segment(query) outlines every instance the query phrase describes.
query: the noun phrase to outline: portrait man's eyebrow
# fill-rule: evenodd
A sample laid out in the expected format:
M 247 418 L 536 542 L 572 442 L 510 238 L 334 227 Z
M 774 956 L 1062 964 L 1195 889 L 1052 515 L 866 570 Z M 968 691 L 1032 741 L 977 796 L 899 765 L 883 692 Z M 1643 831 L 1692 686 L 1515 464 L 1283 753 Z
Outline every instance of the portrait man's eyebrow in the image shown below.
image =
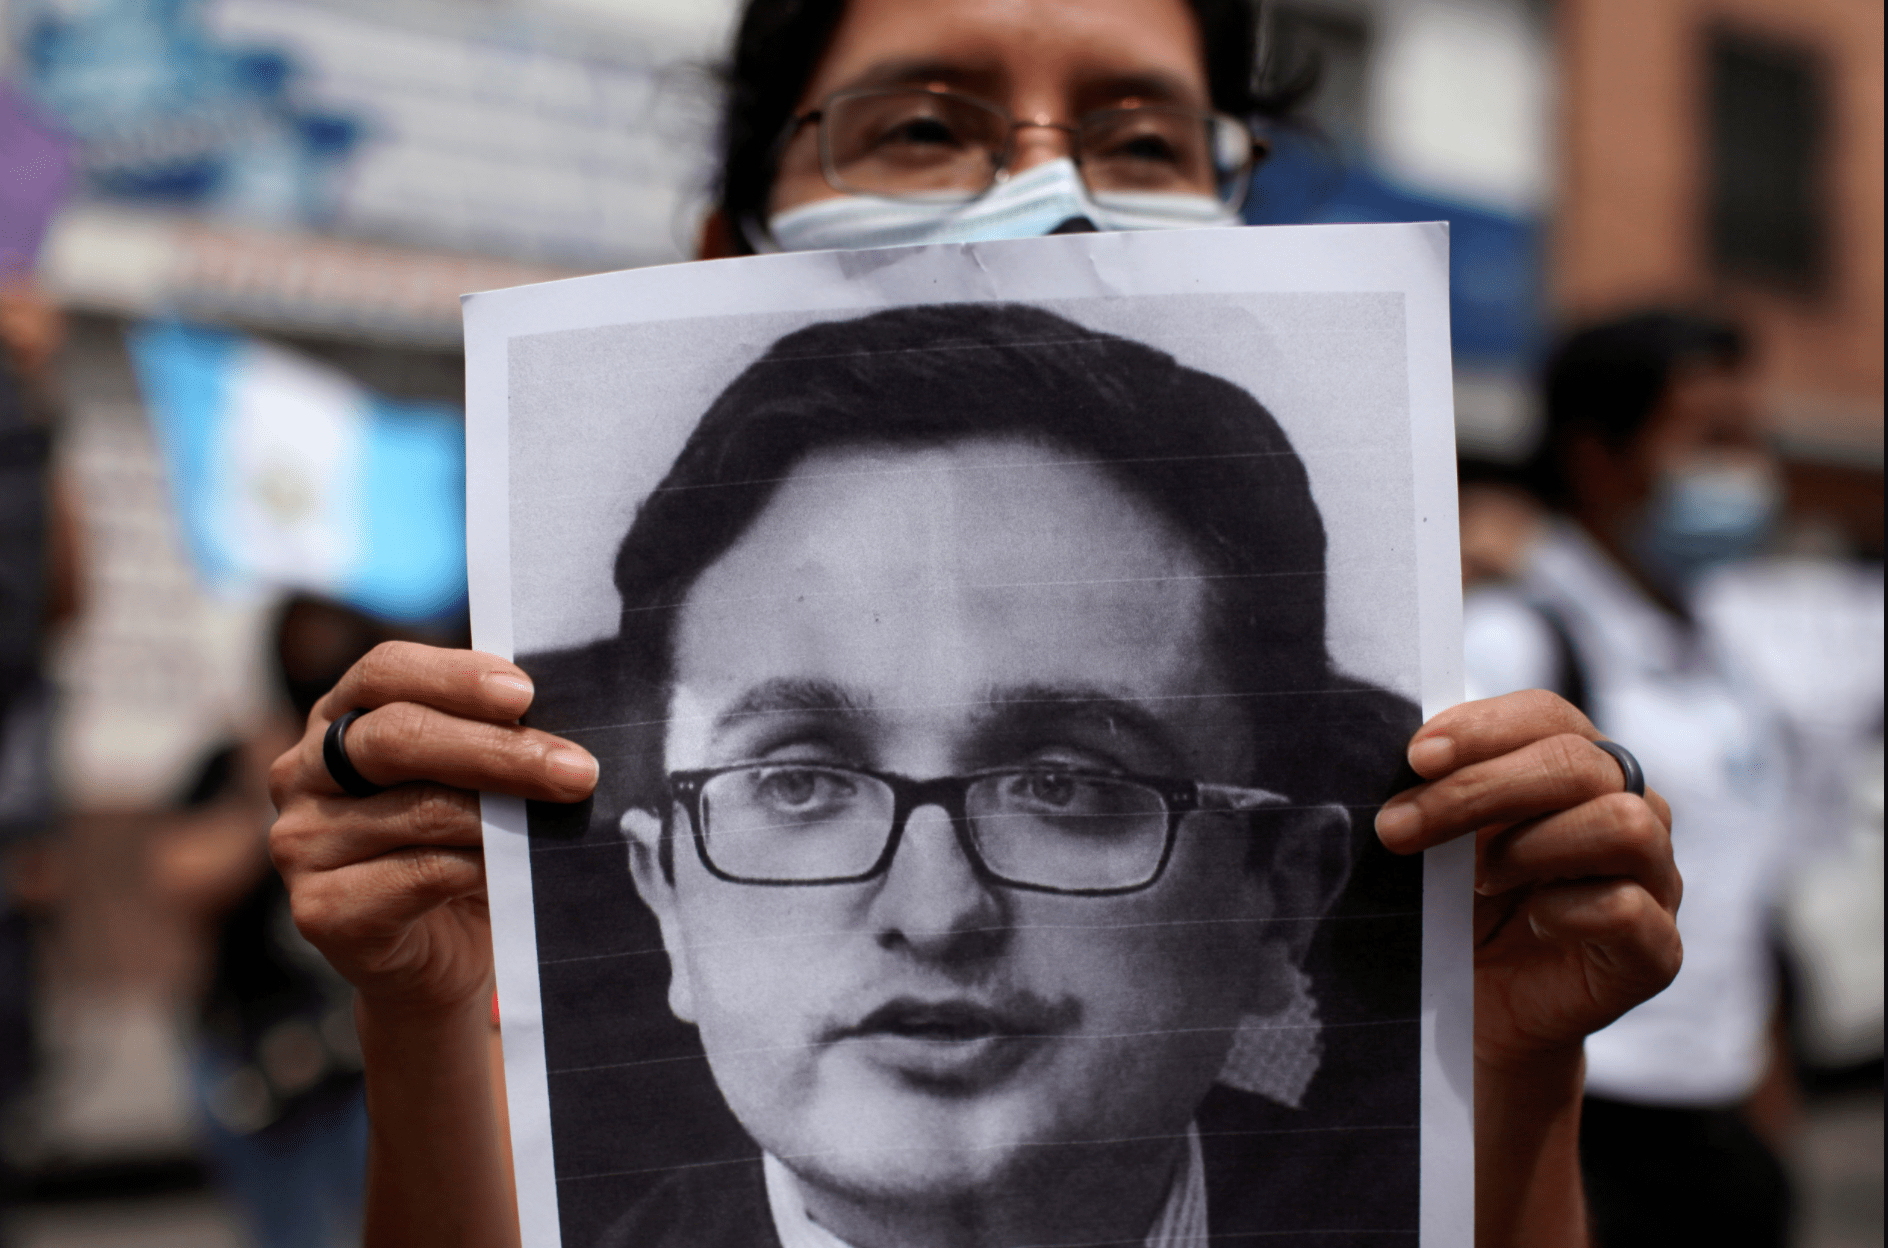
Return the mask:
M 869 706 L 855 697 L 841 684 L 834 681 L 776 677 L 759 682 L 716 712 L 710 729 L 717 738 L 754 720 L 765 720 L 793 714 L 812 714 L 848 717 L 858 717 L 869 713 Z
M 644 1177 L 611 1186 L 573 1177 L 565 1196 L 607 1245 L 760 1243 L 803 1220 L 849 1243 L 1142 1242 L 1156 1225 L 1238 1234 L 1403 1232 L 1413 1241 L 1416 1210 L 1416 982 L 1421 865 L 1389 860 L 1353 813 L 1400 787 L 1400 746 L 1419 718 L 1406 698 L 1339 672 L 1326 644 L 1326 537 L 1303 462 L 1273 416 L 1249 391 L 1154 348 L 1025 304 L 913 306 L 807 325 L 778 339 L 709 403 L 666 476 L 640 505 L 614 560 L 623 628 L 588 646 L 520 658 L 540 689 L 530 722 L 584 741 L 606 764 L 588 828 L 572 843 L 539 821 L 534 889 L 581 870 L 633 877 L 641 936 L 634 1027 L 701 1064 L 635 1095 L 685 1122 Z M 551 1049 L 552 1118 L 593 1119 L 597 1082 Z M 615 839 L 616 858 L 559 850 Z M 596 1175 L 617 1135 L 598 1123 Z
M 1172 761 L 1181 755 L 1167 724 L 1156 714 L 1123 694 L 1087 686 L 1026 683 L 987 688 L 982 696 L 960 708 L 973 721 L 978 738 L 989 748 L 1039 741 L 1059 730 L 1084 729 L 1096 740 L 1128 743 Z M 856 724 L 877 714 L 939 708 L 934 705 L 880 706 L 837 681 L 774 677 L 757 683 L 714 714 L 709 731 L 717 742 L 738 734 L 743 742 L 770 736 L 800 722 L 837 722 Z M 1204 694 L 1172 697 L 1168 702 L 1187 703 L 1231 695 Z M 1173 707 L 1178 717 L 1186 717 L 1188 706 Z

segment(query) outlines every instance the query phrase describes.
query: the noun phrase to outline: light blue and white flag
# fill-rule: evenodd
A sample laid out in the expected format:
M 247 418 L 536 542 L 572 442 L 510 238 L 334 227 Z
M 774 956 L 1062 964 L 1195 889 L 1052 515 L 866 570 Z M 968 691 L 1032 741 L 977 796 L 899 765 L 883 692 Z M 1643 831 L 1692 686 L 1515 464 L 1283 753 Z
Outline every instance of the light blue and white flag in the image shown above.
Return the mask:
M 406 622 L 433 620 L 462 607 L 466 594 L 463 421 L 459 409 L 444 403 L 391 402 L 315 361 L 234 332 L 169 322 L 142 325 L 129 335 L 132 358 L 169 470 L 173 497 L 187 542 L 203 575 L 218 591 L 238 595 L 286 589 L 323 594 L 381 618 Z

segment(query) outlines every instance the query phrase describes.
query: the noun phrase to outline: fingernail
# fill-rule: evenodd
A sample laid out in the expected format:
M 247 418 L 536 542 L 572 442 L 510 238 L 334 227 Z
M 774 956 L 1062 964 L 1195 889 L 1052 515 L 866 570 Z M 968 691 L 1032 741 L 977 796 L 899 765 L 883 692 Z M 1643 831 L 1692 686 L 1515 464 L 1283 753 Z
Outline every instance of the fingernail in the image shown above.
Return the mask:
M 598 776 L 598 764 L 591 755 L 581 749 L 564 748 L 555 750 L 548 755 L 546 762 L 560 782 L 585 787 L 593 784 Z
M 1375 819 L 1375 828 L 1380 838 L 1386 841 L 1395 840 L 1406 840 L 1414 837 L 1420 831 L 1422 822 L 1420 810 L 1412 803 L 1403 802 L 1386 805 L 1380 809 Z
M 1455 743 L 1447 736 L 1433 736 L 1415 743 L 1409 748 L 1407 757 L 1411 767 L 1421 775 L 1430 776 L 1448 769 L 1453 762 L 1455 754 Z
M 534 685 L 527 678 L 503 673 L 491 673 L 484 678 L 485 684 L 496 692 L 502 699 L 528 706 L 534 695 Z

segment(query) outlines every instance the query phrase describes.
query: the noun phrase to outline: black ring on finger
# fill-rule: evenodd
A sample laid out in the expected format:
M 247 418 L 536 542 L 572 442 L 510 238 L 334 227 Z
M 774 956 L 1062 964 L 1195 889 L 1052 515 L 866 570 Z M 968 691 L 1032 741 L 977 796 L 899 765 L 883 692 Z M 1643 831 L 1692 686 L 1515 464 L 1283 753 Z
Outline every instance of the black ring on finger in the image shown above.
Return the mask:
M 1646 794 L 1646 782 L 1642 768 L 1635 756 L 1623 746 L 1608 740 L 1597 740 L 1592 743 L 1611 756 L 1618 764 L 1623 774 L 1626 793 L 1642 797 Z
M 387 786 L 378 785 L 365 778 L 354 766 L 346 750 L 345 738 L 348 727 L 367 712 L 367 708 L 355 708 L 343 714 L 329 725 L 323 741 L 323 757 L 328 771 L 336 783 L 349 795 L 358 798 L 372 797 L 384 791 Z

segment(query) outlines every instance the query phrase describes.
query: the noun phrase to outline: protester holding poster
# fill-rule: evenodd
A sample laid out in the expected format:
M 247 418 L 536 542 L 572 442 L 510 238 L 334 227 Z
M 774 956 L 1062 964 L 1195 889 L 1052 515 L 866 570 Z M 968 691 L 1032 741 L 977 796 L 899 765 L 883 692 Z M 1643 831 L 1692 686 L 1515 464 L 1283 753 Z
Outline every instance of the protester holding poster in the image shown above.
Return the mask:
M 737 51 L 723 206 L 703 250 L 956 240 L 1104 226 L 1212 224 L 1252 155 L 1210 110 L 1253 119 L 1251 11 L 1244 5 L 1168 0 L 785 4 L 756 0 Z M 475 789 L 563 803 L 589 796 L 601 773 L 592 753 L 517 722 L 534 693 L 521 670 L 495 657 L 400 647 L 372 655 L 316 710 L 303 743 L 276 765 L 277 851 L 304 929 L 357 984 L 376 1134 L 371 1243 L 516 1243 L 485 1076 L 483 1026 L 491 963 Z M 1489 1244 L 1582 1242 L 1575 1148 L 1581 1037 L 1659 989 L 1677 965 L 1671 914 L 1678 900 L 1661 801 L 1627 795 L 1634 772 L 1588 743 L 1597 735 L 1576 711 L 1545 695 L 1521 695 L 1441 712 L 1412 741 L 1408 761 L 1432 782 L 1389 803 L 1375 821 L 1385 845 L 1407 853 L 1494 828 L 1476 849 L 1478 1232 Z M 1058 793 L 1070 779 L 1129 774 L 1185 785 L 1140 785 L 1161 802 L 1173 875 L 1109 878 L 1123 902 L 1187 880 L 1202 863 L 1180 858 L 1177 802 L 1229 802 L 1185 815 L 1187 855 L 1226 853 L 1251 809 L 1303 807 L 1287 774 L 1269 788 L 1234 756 L 1202 767 L 1216 748 L 1238 754 L 1237 717 L 1153 770 L 991 750 L 870 751 L 859 745 L 800 764 L 790 784 L 856 774 L 861 791 L 892 793 L 893 818 L 846 843 L 884 839 L 882 861 L 811 879 L 757 872 L 711 849 L 715 814 L 689 805 L 755 760 L 668 754 L 666 833 L 621 814 L 659 919 L 667 844 L 677 898 L 710 880 L 748 891 L 892 890 L 901 867 L 973 864 L 1016 895 L 1064 884 L 997 858 L 967 808 L 972 773 L 994 770 Z M 796 1156 L 800 1205 L 770 1189 L 755 1242 L 834 1243 L 834 1221 L 858 1248 L 890 1243 L 1011 1244 L 1024 1227 L 945 1217 L 914 1242 L 914 1222 L 876 1225 L 869 1198 L 843 1211 L 834 1196 L 869 1194 L 874 1180 L 825 1176 Z M 1195 1221 L 1192 1136 L 1207 1102 L 1158 1097 L 1170 1127 L 1105 1223 L 1142 1238 L 1215 1231 L 1209 1180 L 1205 1222 Z M 1081 452 L 1064 442 L 1037 466 L 1060 490 L 1140 525 L 1127 546 L 1201 579 L 1205 555 L 1161 524 L 1159 507 L 1070 462 Z M 902 1005 L 892 1045 L 988 1045 L 983 1034 L 914 1035 L 1017 1021 L 992 997 L 929 1016 Z M 1232 994 L 1230 977 L 1205 976 L 1227 992 L 1176 1084 L 1212 1083 L 1211 1055 L 1247 1006 L 1280 1018 L 1288 1003 Z M 864 280 L 901 254 L 983 264 L 999 286 L 1013 250 L 893 253 L 833 262 Z M 508 549 L 503 479 L 489 502 L 473 504 L 475 548 Z M 901 187 L 867 175 L 873 152 L 908 170 L 914 157 L 941 180 Z M 519 1192 L 529 1233 L 557 1222 L 535 1170 Z M 1031 989 L 1020 1013 L 1069 1034 L 1055 993 Z M 801 688 L 796 710 L 845 724 L 846 700 Z M 795 494 L 793 462 L 749 530 L 755 540 Z M 549 1165 L 551 1137 L 521 1126 L 520 1170 Z M 1184 690 L 1147 688 L 1118 701 L 1122 712 L 1183 703 Z M 1260 939 L 1246 951 L 1290 976 L 1289 941 Z M 1246 875 L 1210 871 L 1237 917 Z M 1102 176 L 1144 163 L 1165 171 L 1153 184 Z M 784 1148 L 751 1111 L 742 1120 L 771 1156 Z M 630 1118 L 615 1124 L 624 1140 L 673 1126 Z M 1447 436 L 1411 443 L 1410 455 L 1448 456 Z M 664 291 L 729 281 L 706 267 Z M 1063 519 L 1102 533 L 1102 514 L 1067 511 Z M 1468 1028 L 1457 1008 L 1432 1016 L 1435 1028 Z M 495 870 L 491 887 L 516 898 L 517 875 Z M 1028 1134 L 1004 1136 L 1003 1157 L 1028 1152 Z M 515 1104 L 544 1100 L 543 1086 L 512 1089 Z M 508 996 L 527 1030 L 537 1002 Z M 574 325 L 633 319 L 609 307 Z M 1030 926 L 1012 916 L 983 926 L 998 934 Z M 1125 821 L 1137 846 L 1156 820 Z M 1181 1035 L 1178 1018 L 1149 1024 L 1161 1036 Z M 1093 265 L 1114 252 L 1061 249 Z M 863 134 L 887 141 L 855 148 L 837 140 Z M 1460 1150 L 1431 1164 L 1465 1172 Z M 1408 360 L 1436 362 L 1433 337 Z M 784 600 L 763 596 L 746 611 L 777 610 Z M 1454 532 L 1452 507 L 1427 522 Z M 578 418 L 556 436 L 588 436 Z M 674 1013 L 699 1012 L 684 990 Z M 1290 246 L 1268 254 L 1289 271 Z

